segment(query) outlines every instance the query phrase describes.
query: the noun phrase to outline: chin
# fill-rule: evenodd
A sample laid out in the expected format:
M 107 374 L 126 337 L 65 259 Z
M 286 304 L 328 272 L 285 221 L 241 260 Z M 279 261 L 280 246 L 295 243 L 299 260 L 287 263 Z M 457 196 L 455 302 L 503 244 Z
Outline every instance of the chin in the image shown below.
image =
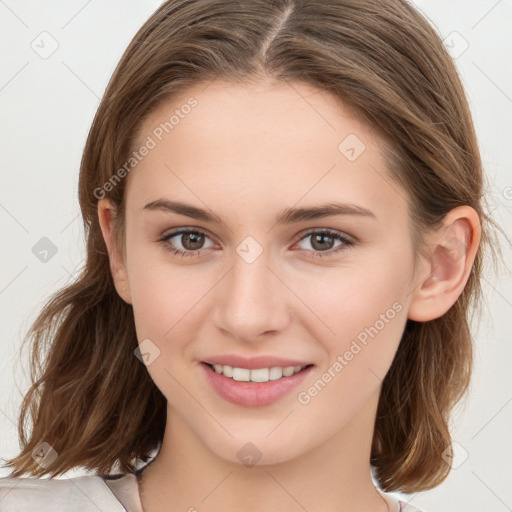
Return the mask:
M 286 434 L 289 444 L 281 437 L 277 433 L 271 434 L 276 437 L 271 440 L 267 435 L 272 429 L 268 430 L 260 435 L 247 435 L 242 438 L 235 438 L 219 442 L 213 439 L 213 445 L 209 447 L 213 453 L 218 457 L 228 462 L 249 468 L 267 466 L 285 463 L 290 461 L 301 455 L 305 450 L 301 450 L 300 441 Z

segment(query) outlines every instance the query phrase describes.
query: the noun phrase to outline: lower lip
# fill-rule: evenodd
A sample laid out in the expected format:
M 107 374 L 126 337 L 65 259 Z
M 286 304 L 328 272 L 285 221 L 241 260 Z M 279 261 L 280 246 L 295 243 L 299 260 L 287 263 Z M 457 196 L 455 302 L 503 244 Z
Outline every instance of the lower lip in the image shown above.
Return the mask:
M 278 400 L 287 394 L 295 387 L 303 381 L 308 374 L 312 371 L 314 366 L 310 366 L 291 376 L 260 383 L 243 381 L 237 381 L 218 373 L 205 363 L 199 364 L 202 367 L 208 382 L 219 395 L 226 400 L 235 404 L 247 407 L 259 407 L 268 405 Z

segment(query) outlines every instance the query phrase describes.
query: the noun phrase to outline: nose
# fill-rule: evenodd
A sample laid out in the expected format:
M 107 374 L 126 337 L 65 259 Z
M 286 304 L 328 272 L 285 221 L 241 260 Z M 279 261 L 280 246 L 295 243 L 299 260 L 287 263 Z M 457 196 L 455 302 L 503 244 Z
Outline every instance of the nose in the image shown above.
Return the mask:
M 233 268 L 223 280 L 221 286 L 217 288 L 215 319 L 216 327 L 240 341 L 256 341 L 261 339 L 261 335 L 275 333 L 285 329 L 289 321 L 289 315 L 287 311 L 287 302 L 290 298 L 285 295 L 290 294 L 283 281 L 278 276 L 276 270 L 270 268 L 268 259 L 264 253 L 250 264 L 236 254 L 234 259 Z

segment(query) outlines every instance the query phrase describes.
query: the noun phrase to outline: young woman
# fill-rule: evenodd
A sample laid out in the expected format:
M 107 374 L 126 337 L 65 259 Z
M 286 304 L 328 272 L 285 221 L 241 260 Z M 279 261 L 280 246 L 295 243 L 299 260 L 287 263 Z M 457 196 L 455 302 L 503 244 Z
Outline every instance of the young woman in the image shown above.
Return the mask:
M 13 474 L 0 480 L 0 510 L 210 511 L 417 511 L 386 493 L 392 491 L 417 492 L 435 487 L 449 475 L 449 413 L 467 388 L 471 367 L 470 309 L 479 296 L 483 251 L 488 221 L 482 206 L 482 168 L 470 112 L 458 74 L 437 33 L 405 0 L 186 0 L 171 0 L 164 3 L 134 36 L 112 77 L 91 127 L 81 164 L 79 195 L 87 239 L 87 261 L 78 280 L 52 297 L 31 329 L 33 384 L 23 401 L 19 422 L 22 452 L 7 463 Z M 39 479 L 82 467 L 95 474 L 68 479 Z M 24 431 L 28 413 L 34 423 L 29 435 Z

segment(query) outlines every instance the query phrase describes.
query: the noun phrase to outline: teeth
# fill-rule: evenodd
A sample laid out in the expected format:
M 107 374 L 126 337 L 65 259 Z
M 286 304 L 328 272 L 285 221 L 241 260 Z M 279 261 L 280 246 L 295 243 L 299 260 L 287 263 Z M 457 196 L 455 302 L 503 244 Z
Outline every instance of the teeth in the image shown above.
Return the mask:
M 236 368 L 226 365 L 215 364 L 213 367 L 216 372 L 237 381 L 266 382 L 270 380 L 277 380 L 283 377 L 289 377 L 302 370 L 304 366 L 275 367 L 254 369 Z

